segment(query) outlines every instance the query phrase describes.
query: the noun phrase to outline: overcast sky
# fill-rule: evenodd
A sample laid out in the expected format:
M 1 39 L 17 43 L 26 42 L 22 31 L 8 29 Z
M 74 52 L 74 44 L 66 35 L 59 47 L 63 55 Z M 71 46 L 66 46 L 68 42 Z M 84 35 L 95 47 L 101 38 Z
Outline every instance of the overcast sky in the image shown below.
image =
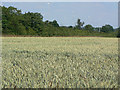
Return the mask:
M 106 24 L 109 24 L 113 26 L 114 27 L 118 27 L 118 3 L 116 2 L 50 2 L 52 3 L 44 2 L 4 2 L 3 5 L 8 7 L 9 6 L 13 6 L 17 8 L 22 10 L 23 11 L 22 13 L 30 11 L 31 12 L 38 12 L 42 14 L 44 18 L 43 21 L 48 20 L 52 21 L 53 20 L 57 20 L 59 24 L 59 25 L 64 26 L 70 26 L 70 25 L 74 26 L 76 23 L 78 18 L 79 18 L 86 23 L 84 24 L 90 24 L 96 27 L 98 26 L 102 26 Z

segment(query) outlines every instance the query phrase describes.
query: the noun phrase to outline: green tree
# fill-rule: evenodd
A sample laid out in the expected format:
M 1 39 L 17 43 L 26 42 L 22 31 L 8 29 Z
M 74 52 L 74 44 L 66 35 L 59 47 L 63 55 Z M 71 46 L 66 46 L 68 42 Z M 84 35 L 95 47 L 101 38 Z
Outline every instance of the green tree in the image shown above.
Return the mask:
M 68 26 L 68 28 L 73 28 L 73 26 Z
M 95 28 L 91 25 L 89 24 L 85 26 L 84 29 L 89 31 L 93 31 L 94 29 Z
M 49 24 L 49 21 L 47 20 L 46 19 L 45 24 Z
M 107 24 L 108 25 L 102 26 L 101 31 L 102 32 L 108 33 L 109 32 L 113 32 L 114 30 L 112 26 Z
M 43 21 L 41 20 L 43 20 L 43 16 L 39 13 L 35 13 L 30 12 L 26 13 L 22 16 L 25 18 L 21 21 L 26 28 L 26 30 L 29 26 L 31 29 L 30 31 L 34 32 L 33 31 L 33 29 L 36 33 L 40 34 L 42 30 L 43 25 Z M 30 33 L 31 32 L 29 32 L 29 33 Z
M 120 38 L 120 26 L 117 30 L 117 37 Z
M 18 8 L 12 7 L 4 7 L 3 5 L 2 10 L 2 30 L 3 34 L 14 35 L 31 35 L 48 36 L 84 36 L 84 35 L 86 36 L 91 34 L 94 35 L 98 35 L 98 32 L 87 33 L 89 32 L 87 30 L 92 31 L 93 31 L 93 27 L 90 25 L 86 25 L 85 28 L 86 30 L 80 30 L 78 29 L 83 29 L 84 22 L 80 22 L 82 21 L 79 19 L 77 21 L 77 25 L 75 27 L 69 26 L 59 26 L 58 22 L 56 20 L 50 21 L 48 21 L 48 20 L 44 22 L 43 19 L 43 15 L 42 17 L 41 13 L 37 13 L 29 12 L 23 14 L 22 12 L 21 14 L 21 10 L 16 9 Z M 113 31 L 113 27 L 109 25 L 107 25 L 102 27 L 102 32 L 106 32 Z M 107 36 L 111 36 L 109 35 L 113 36 L 112 34 L 114 34 L 114 36 L 117 34 L 117 31 L 113 33 L 112 32 L 104 34 L 105 37 L 105 35 Z M 102 35 L 103 37 L 103 33 L 99 33 L 101 37 Z M 0 19 L 1 21 L 1 17 Z
M 84 24 L 85 23 L 80 21 L 82 20 L 78 19 L 77 22 L 76 28 L 78 29 L 82 29 L 82 28 Z
M 30 27 L 27 27 L 27 35 L 36 35 L 38 34 L 34 31 L 36 30 L 34 30 Z
M 44 22 L 47 24 L 49 24 L 55 27 L 59 27 L 59 25 L 56 20 L 50 21 L 49 22 L 48 20 Z
M 21 15 L 21 10 L 17 10 L 17 8 L 11 7 L 11 6 L 7 8 L 3 6 L 2 9 L 2 23 L 3 33 L 9 33 L 14 34 L 12 33 L 17 34 L 18 34 L 18 30 L 15 29 L 19 27 L 19 23 L 20 17 L 22 14 Z
M 20 22 L 19 25 L 16 29 L 17 31 L 17 35 L 27 35 L 27 32 L 25 26 L 23 26 Z
M 59 27 L 59 25 L 55 19 L 52 23 L 53 26 L 58 27 Z

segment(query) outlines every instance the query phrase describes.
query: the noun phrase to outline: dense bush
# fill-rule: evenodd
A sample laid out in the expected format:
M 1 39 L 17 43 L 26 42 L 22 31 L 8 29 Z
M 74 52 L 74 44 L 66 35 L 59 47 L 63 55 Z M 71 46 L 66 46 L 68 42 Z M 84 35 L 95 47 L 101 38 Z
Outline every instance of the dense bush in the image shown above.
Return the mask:
M 102 26 L 101 32 L 107 32 L 105 33 L 111 32 L 115 31 L 114 30 L 112 26 L 110 25 L 104 25 L 106 26 Z

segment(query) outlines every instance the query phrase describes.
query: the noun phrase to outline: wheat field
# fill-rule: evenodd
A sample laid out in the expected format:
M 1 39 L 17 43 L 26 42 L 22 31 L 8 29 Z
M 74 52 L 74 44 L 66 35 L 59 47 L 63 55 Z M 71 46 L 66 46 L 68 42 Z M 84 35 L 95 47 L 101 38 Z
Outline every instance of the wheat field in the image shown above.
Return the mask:
M 91 37 L 2 37 L 2 87 L 5 88 L 12 88 L 16 86 L 18 88 L 22 87 L 23 88 L 76 88 L 109 88 L 118 87 L 118 39 L 116 38 Z

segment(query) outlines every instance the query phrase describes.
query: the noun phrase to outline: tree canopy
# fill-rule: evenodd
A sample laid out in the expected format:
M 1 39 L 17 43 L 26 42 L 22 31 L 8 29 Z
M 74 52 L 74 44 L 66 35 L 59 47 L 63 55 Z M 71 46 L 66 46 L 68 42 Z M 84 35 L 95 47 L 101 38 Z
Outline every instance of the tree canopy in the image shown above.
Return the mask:
M 114 30 L 112 26 L 107 24 L 108 25 L 102 26 L 101 32 L 105 32 L 106 33 L 115 31 Z
M 95 28 L 91 25 L 90 24 L 83 26 L 86 23 L 80 21 L 82 20 L 78 18 L 77 23 L 77 25 L 73 26 L 60 26 L 56 20 L 50 21 L 49 20 L 43 21 L 43 15 L 42 17 L 41 13 L 35 12 L 37 13 L 29 12 L 23 14 L 20 9 L 19 11 L 17 8 L 11 6 L 9 7 L 4 7 L 3 5 L 2 10 L 2 31 L 3 35 L 27 35 L 44 36 L 94 36 L 118 36 L 118 29 L 115 31 L 111 25 L 107 25 L 103 26 L 99 29 L 100 28 Z M 0 23 L 1 21 L 1 16 L 0 18 Z M 1 27 L 1 23 L 0 25 Z
M 85 26 L 84 29 L 92 32 L 94 29 L 95 28 L 91 25 L 89 24 Z

